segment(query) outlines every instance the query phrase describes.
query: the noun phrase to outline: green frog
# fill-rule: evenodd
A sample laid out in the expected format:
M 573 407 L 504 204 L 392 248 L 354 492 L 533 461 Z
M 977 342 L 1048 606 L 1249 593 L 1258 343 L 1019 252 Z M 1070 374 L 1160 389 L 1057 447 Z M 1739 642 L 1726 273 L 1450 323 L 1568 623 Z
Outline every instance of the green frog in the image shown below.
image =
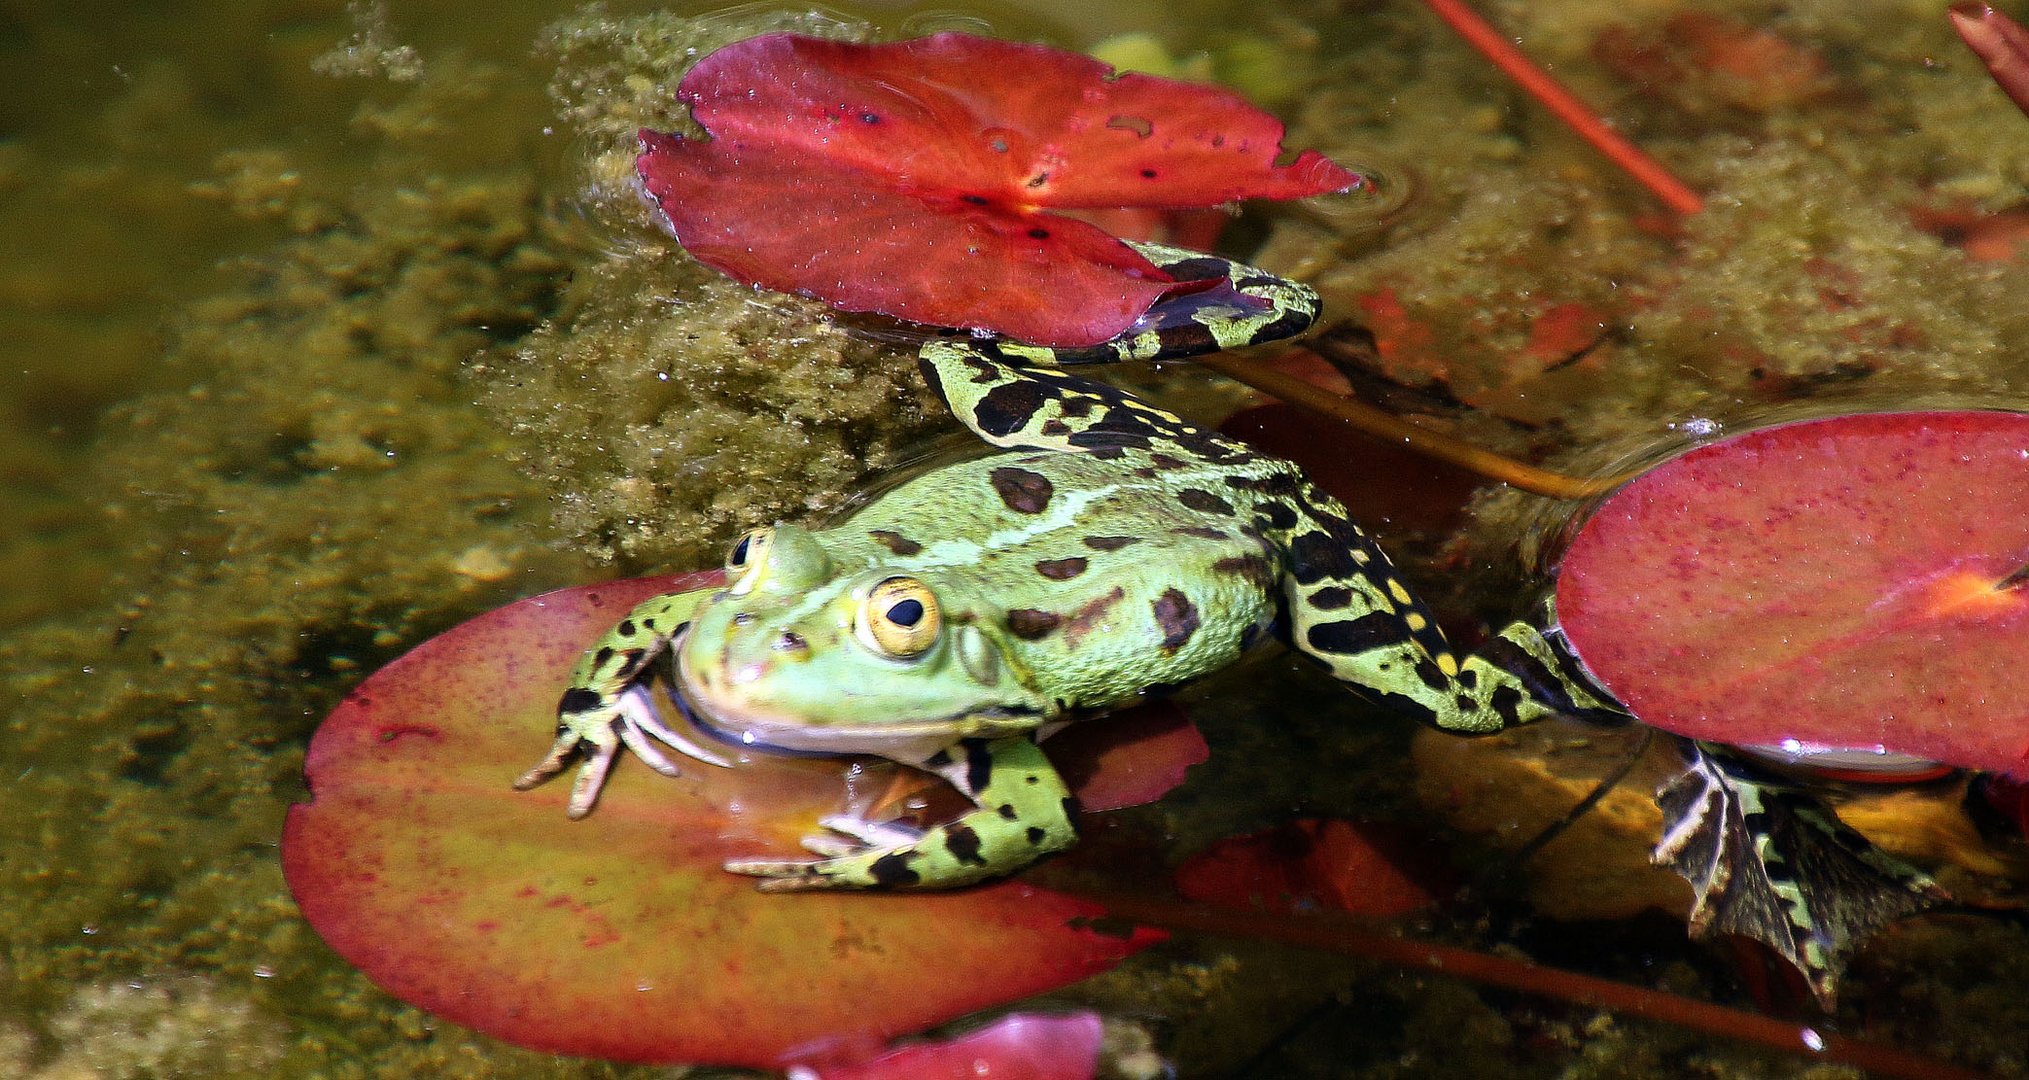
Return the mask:
M 726 869 L 762 878 L 762 889 L 952 887 L 1006 874 L 1074 842 L 1074 801 L 1036 741 L 1062 722 L 1093 718 L 1221 669 L 1257 643 L 1278 638 L 1360 693 L 1443 730 L 1480 734 L 1553 714 L 1620 713 L 1585 684 L 1557 643 L 1526 622 L 1509 626 L 1476 655 L 1461 658 L 1367 532 L 1292 463 L 1195 425 L 1112 386 L 1068 373 L 1068 364 L 1187 356 L 1274 340 L 1306 330 L 1319 308 L 1314 291 L 1259 269 L 1176 248 L 1135 245 L 1178 281 L 1216 280 L 1215 286 L 1173 295 L 1126 335 L 1095 348 L 1063 349 L 949 334 L 921 346 L 920 368 L 963 425 L 1002 452 L 939 467 L 891 488 L 841 523 L 821 531 L 783 524 L 749 533 L 732 548 L 723 586 L 661 595 L 641 604 L 585 653 L 561 699 L 553 749 L 515 785 L 531 789 L 582 760 L 567 808 L 573 819 L 589 813 L 622 746 L 665 775 L 679 771 L 657 744 L 709 761 L 716 755 L 663 722 L 641 685 L 654 663 L 672 654 L 677 697 L 699 726 L 739 743 L 806 752 L 876 755 L 938 774 L 973 802 L 968 813 L 926 829 L 839 816 L 806 842 L 816 859 L 734 861 Z

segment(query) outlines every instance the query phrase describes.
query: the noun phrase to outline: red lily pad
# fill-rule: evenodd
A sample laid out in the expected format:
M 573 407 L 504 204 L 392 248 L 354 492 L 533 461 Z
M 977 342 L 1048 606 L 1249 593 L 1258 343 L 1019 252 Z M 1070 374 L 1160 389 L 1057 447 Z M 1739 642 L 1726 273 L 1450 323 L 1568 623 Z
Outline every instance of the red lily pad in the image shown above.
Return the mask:
M 674 236 L 699 260 L 747 283 L 817 297 L 844 310 L 877 312 L 922 323 L 987 330 L 1046 345 L 1091 345 L 1117 337 L 1173 285 L 1167 275 L 1099 228 L 1046 209 L 1207 207 L 1244 198 L 1294 198 L 1350 189 L 1362 179 L 1310 150 L 1279 166 L 1283 125 L 1227 90 L 1112 70 L 1086 55 L 950 32 L 895 43 L 864 45 L 776 33 L 735 42 L 702 59 L 677 90 L 711 140 L 642 131 L 637 170 Z
M 565 819 L 566 782 L 519 794 L 509 784 L 548 744 L 555 699 L 580 649 L 643 597 L 704 582 L 705 577 L 639 579 L 545 594 L 491 612 L 427 642 L 377 673 L 342 703 L 311 740 L 305 769 L 314 801 L 291 808 L 282 849 L 284 872 L 304 916 L 334 949 L 390 993 L 445 1018 L 533 1049 L 633 1061 L 705 1063 L 764 1068 L 815 1056 L 840 1057 L 986 1006 L 1013 1001 L 1105 969 L 1158 935 L 1109 936 L 1084 926 L 1098 906 L 1014 882 L 954 893 L 766 895 L 720 866 L 728 858 L 791 854 L 820 815 L 838 811 L 847 784 L 839 761 L 760 757 L 729 770 L 692 763 L 677 781 L 622 761 L 590 818 Z M 865 798 L 880 780 L 854 781 Z
M 2021 586 L 2029 556 L 2029 416 L 2001 412 L 1939 411 L 1846 416 L 1768 427 L 1693 450 L 1642 475 L 1611 496 L 1584 525 L 1564 558 L 1557 591 L 1559 619 L 1585 665 L 1642 720 L 1671 732 L 1733 744 L 1800 744 L 1916 755 L 1962 766 L 2029 776 L 2029 699 L 2014 690 L 2013 674 L 2029 663 L 2029 590 Z

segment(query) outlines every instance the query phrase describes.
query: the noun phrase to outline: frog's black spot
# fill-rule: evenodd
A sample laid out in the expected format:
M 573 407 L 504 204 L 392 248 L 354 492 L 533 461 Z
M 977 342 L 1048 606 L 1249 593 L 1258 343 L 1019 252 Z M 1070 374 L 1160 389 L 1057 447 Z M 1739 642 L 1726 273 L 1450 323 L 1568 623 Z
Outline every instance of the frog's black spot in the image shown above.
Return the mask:
M 952 824 L 944 828 L 945 845 L 948 851 L 960 862 L 968 865 L 983 866 L 986 861 L 981 855 L 981 839 L 972 828 L 959 824 Z
M 905 557 L 916 555 L 922 551 L 922 545 L 893 531 L 892 530 L 869 530 L 868 536 L 885 547 L 895 555 Z
M 1171 529 L 1171 534 L 1217 541 L 1222 541 L 1230 539 L 1229 535 L 1221 529 L 1203 526 L 1186 526 Z
M 1049 238 L 1051 234 L 1048 229 L 1040 227 L 1032 227 L 1026 232 L 1030 238 L 1039 240 Z
M 1397 645 L 1404 641 L 1401 624 L 1390 615 L 1377 612 L 1352 620 L 1314 624 L 1306 631 L 1306 640 L 1310 648 L 1322 652 L 1343 655 L 1355 655 L 1378 648 Z
M 610 647 L 601 646 L 595 653 L 592 666 L 596 669 L 602 669 L 614 657 L 614 650 Z
M 778 651 L 807 651 L 809 647 L 805 639 L 792 631 L 784 630 L 773 644 L 773 648 Z
M 1299 535 L 1290 542 L 1291 572 L 1298 583 L 1307 586 L 1328 579 L 1343 579 L 1357 577 L 1361 571 L 1344 542 L 1326 533 L 1314 530 Z
M 1308 602 L 1312 607 L 1321 610 L 1339 610 L 1350 606 L 1353 594 L 1350 588 L 1343 586 L 1329 586 L 1309 595 Z
M 1431 726 L 1438 726 L 1438 713 L 1427 704 L 1409 696 L 1397 693 L 1369 693 L 1376 704 L 1396 714 L 1408 717 Z
M 1015 820 L 1018 816 L 1018 812 L 1014 805 L 1010 803 L 1002 803 L 996 810 L 997 814 L 1005 820 Z
M 1090 416 L 1099 403 L 1090 396 L 1080 395 L 1061 399 L 1059 405 L 1060 416 L 1071 419 L 1084 419 Z
M 1190 467 L 1192 462 L 1159 451 L 1152 453 L 1149 457 L 1150 462 L 1154 467 L 1162 469 L 1178 469 Z
M 1414 667 L 1414 672 L 1424 684 L 1434 690 L 1444 690 L 1450 687 L 1449 681 L 1438 666 L 1428 658 L 1420 661 Z
M 1260 518 L 1268 527 L 1278 530 L 1287 530 L 1295 527 L 1300 519 L 1295 510 L 1287 504 L 1279 502 L 1267 502 L 1258 507 L 1257 512 Z
M 994 761 L 986 739 L 967 739 L 961 744 L 966 754 L 966 776 L 967 794 L 975 794 L 984 790 L 991 781 Z
M 1169 588 L 1151 603 L 1155 620 L 1164 634 L 1161 647 L 1165 653 L 1172 653 L 1188 642 L 1200 625 L 1198 611 L 1189 598 L 1178 589 Z
M 1233 264 L 1229 261 L 1210 256 L 1197 256 L 1163 264 L 1163 269 L 1176 281 L 1197 281 L 1224 278 L 1231 272 Z
M 877 124 L 881 121 L 881 117 L 870 111 L 860 113 L 859 118 L 862 122 L 870 125 Z
M 1087 559 L 1080 557 L 1072 557 L 1055 560 L 1039 560 L 1034 567 L 1040 575 L 1051 580 L 1068 580 L 1076 577 L 1085 572 L 1089 564 Z
M 1172 357 L 1196 356 L 1219 351 L 1224 347 L 1209 327 L 1197 322 L 1183 322 L 1161 327 L 1157 332 L 1163 354 Z
M 566 690 L 559 699 L 558 710 L 559 715 L 569 715 L 581 713 L 597 708 L 604 702 L 601 695 L 590 689 L 579 687 L 573 687 Z
M 932 771 L 938 771 L 952 764 L 953 760 L 948 748 L 938 750 L 924 761 L 925 767 Z
M 1186 507 L 1198 512 L 1228 516 L 1233 514 L 1233 507 L 1224 500 L 1210 492 L 1195 488 L 1186 488 L 1178 491 L 1175 498 Z
M 913 885 L 920 881 L 920 875 L 909 866 L 909 861 L 917 856 L 916 851 L 899 851 L 884 856 L 874 862 L 869 869 L 870 875 L 879 886 L 892 888 Z
M 990 205 L 990 200 L 983 196 L 968 193 L 960 196 L 961 201 L 971 205 L 980 206 Z
M 733 614 L 731 621 L 733 625 L 742 627 L 750 625 L 754 622 L 756 617 L 752 612 L 746 611 L 738 611 Z
M 1054 493 L 1053 486 L 1048 478 L 1038 473 L 1014 467 L 1001 467 L 990 472 L 990 482 L 1004 504 L 1016 513 L 1033 514 L 1042 512 L 1048 505 Z
M 638 672 L 643 665 L 648 655 L 645 650 L 631 649 L 626 652 L 622 665 L 615 671 L 615 677 L 622 679 L 632 679 Z
M 980 397 L 973 410 L 973 419 L 983 433 L 991 437 L 1001 437 L 1022 429 L 1028 424 L 1047 399 L 1044 389 L 1030 382 L 1024 380 L 999 384 Z
M 1113 551 L 1140 542 L 1142 538 L 1133 536 L 1088 536 L 1081 539 L 1084 545 L 1097 551 Z
M 1503 720 L 1504 725 L 1513 725 L 1519 722 L 1519 705 L 1523 699 L 1521 692 L 1514 687 L 1505 685 L 1496 688 L 1490 696 L 1489 705 Z
M 1101 460 L 1117 460 L 1125 455 L 1126 447 L 1113 443 L 1090 444 L 1088 451 L 1093 458 Z M 1074 436 L 1073 445 L 1078 445 Z
M 1454 708 L 1462 715 L 1471 715 L 1479 711 L 1479 703 L 1467 695 L 1459 694 L 1454 697 Z
M 1063 621 L 1062 616 L 1037 609 L 1015 609 L 1008 612 L 1007 622 L 1010 633 L 1024 640 L 1036 640 L 1054 631 Z
M 637 632 L 637 628 L 634 622 L 630 619 L 626 619 L 619 623 L 615 630 L 616 634 L 621 637 L 633 637 Z
M 1026 829 L 1026 839 L 1031 846 L 1039 846 L 1047 837 L 1047 831 L 1041 827 L 1031 826 Z
M 1282 499 L 1298 497 L 1300 485 L 1297 478 L 1287 473 L 1276 472 L 1260 477 L 1242 475 L 1229 477 L 1227 483 L 1232 487 Z
M 1237 576 L 1260 588 L 1266 589 L 1275 583 L 1276 576 L 1273 566 L 1263 557 L 1256 555 L 1222 557 L 1213 563 L 1213 571 L 1223 574 Z
M 1459 685 L 1468 690 L 1477 688 L 1478 678 L 1477 671 L 1467 667 L 1454 676 Z
M 1071 433 L 1072 429 L 1060 419 L 1053 418 L 1044 422 L 1039 430 L 1042 435 L 1054 438 L 1061 438 Z

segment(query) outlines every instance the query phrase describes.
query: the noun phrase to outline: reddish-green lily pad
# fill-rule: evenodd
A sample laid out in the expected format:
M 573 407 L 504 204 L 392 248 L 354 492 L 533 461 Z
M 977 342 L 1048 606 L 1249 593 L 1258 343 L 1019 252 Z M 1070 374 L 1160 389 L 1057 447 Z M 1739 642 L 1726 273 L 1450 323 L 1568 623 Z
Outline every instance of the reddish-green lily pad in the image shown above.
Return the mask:
M 1559 619 L 1588 669 L 1642 720 L 1672 732 L 1725 743 L 1877 750 L 2029 776 L 2029 698 L 2018 692 L 2015 675 L 2029 662 L 2029 588 L 2021 587 L 2029 559 L 2029 416 L 1985 410 L 1858 414 L 1760 429 L 1693 450 L 1638 477 L 1611 496 L 1585 523 L 1563 560 L 1557 592 Z
M 720 867 L 726 858 L 797 853 L 797 839 L 839 806 L 847 785 L 840 762 L 760 757 L 731 770 L 691 763 L 675 781 L 623 760 L 590 818 L 565 819 L 566 783 L 519 794 L 509 784 L 549 743 L 556 697 L 579 650 L 641 598 L 704 578 L 646 578 L 548 594 L 507 606 L 435 638 L 373 675 L 317 730 L 305 766 L 314 801 L 291 808 L 283 846 L 284 871 L 303 914 L 333 948 L 392 994 L 453 1021 L 535 1049 L 624 1060 L 771 1067 L 810 1057 L 841 1057 L 982 1007 L 1016 1000 L 1104 969 L 1156 936 L 1112 937 L 1083 925 L 1102 911 L 1089 903 L 1014 882 L 956 893 L 766 895 Z M 863 799 L 878 785 L 858 782 Z
M 779 33 L 737 41 L 698 61 L 677 90 L 710 140 L 642 131 L 637 171 L 670 230 L 694 257 L 744 282 L 815 297 L 844 310 L 877 312 L 931 325 L 983 329 L 1046 345 L 1092 345 L 1122 334 L 1174 284 L 1147 259 L 1094 226 L 1050 210 L 1208 207 L 1244 198 L 1295 198 L 1351 189 L 1364 179 L 1310 150 L 1280 162 L 1283 125 L 1228 90 L 1113 70 L 1090 57 L 1046 47 L 950 33 L 870 46 Z

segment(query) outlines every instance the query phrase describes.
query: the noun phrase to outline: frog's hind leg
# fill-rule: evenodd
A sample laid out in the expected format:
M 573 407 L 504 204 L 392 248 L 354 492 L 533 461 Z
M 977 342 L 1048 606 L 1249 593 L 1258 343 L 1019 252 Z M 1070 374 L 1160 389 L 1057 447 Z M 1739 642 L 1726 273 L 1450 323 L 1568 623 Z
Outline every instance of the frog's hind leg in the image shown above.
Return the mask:
M 1501 631 L 1480 654 L 1462 657 L 1451 648 L 1429 608 L 1412 593 L 1380 548 L 1334 500 L 1305 479 L 1284 480 L 1280 507 L 1263 504 L 1264 525 L 1278 536 L 1290 562 L 1285 593 L 1293 646 L 1381 703 L 1446 731 L 1481 734 L 1555 715 L 1623 719 L 1612 703 L 1586 688 L 1549 639 L 1530 624 L 1518 622 Z
M 547 755 L 514 782 L 516 790 L 528 790 L 548 781 L 579 760 L 583 762 L 573 782 L 567 813 L 573 820 L 590 814 L 621 748 L 626 745 L 658 772 L 674 776 L 680 770 L 649 741 L 650 735 L 694 757 L 689 741 L 675 736 L 655 711 L 651 690 L 640 681 L 652 664 L 688 626 L 688 620 L 701 599 L 716 589 L 710 588 L 656 596 L 640 604 L 582 655 L 570 683 L 559 700 L 556 739 Z M 711 757 L 700 757 L 715 764 L 725 764 Z
M 921 830 L 891 822 L 871 822 L 855 817 L 829 817 L 821 823 L 832 832 L 805 839 L 805 847 L 824 857 L 816 860 L 740 860 L 726 863 L 728 871 L 762 877 L 758 887 L 767 892 L 844 888 L 944 888 L 967 885 L 1012 873 L 1046 854 L 1069 847 L 1074 841 L 1073 800 L 1060 777 L 1031 738 L 1019 736 L 996 740 L 967 740 L 923 763 L 971 798 L 978 807 L 950 822 Z

